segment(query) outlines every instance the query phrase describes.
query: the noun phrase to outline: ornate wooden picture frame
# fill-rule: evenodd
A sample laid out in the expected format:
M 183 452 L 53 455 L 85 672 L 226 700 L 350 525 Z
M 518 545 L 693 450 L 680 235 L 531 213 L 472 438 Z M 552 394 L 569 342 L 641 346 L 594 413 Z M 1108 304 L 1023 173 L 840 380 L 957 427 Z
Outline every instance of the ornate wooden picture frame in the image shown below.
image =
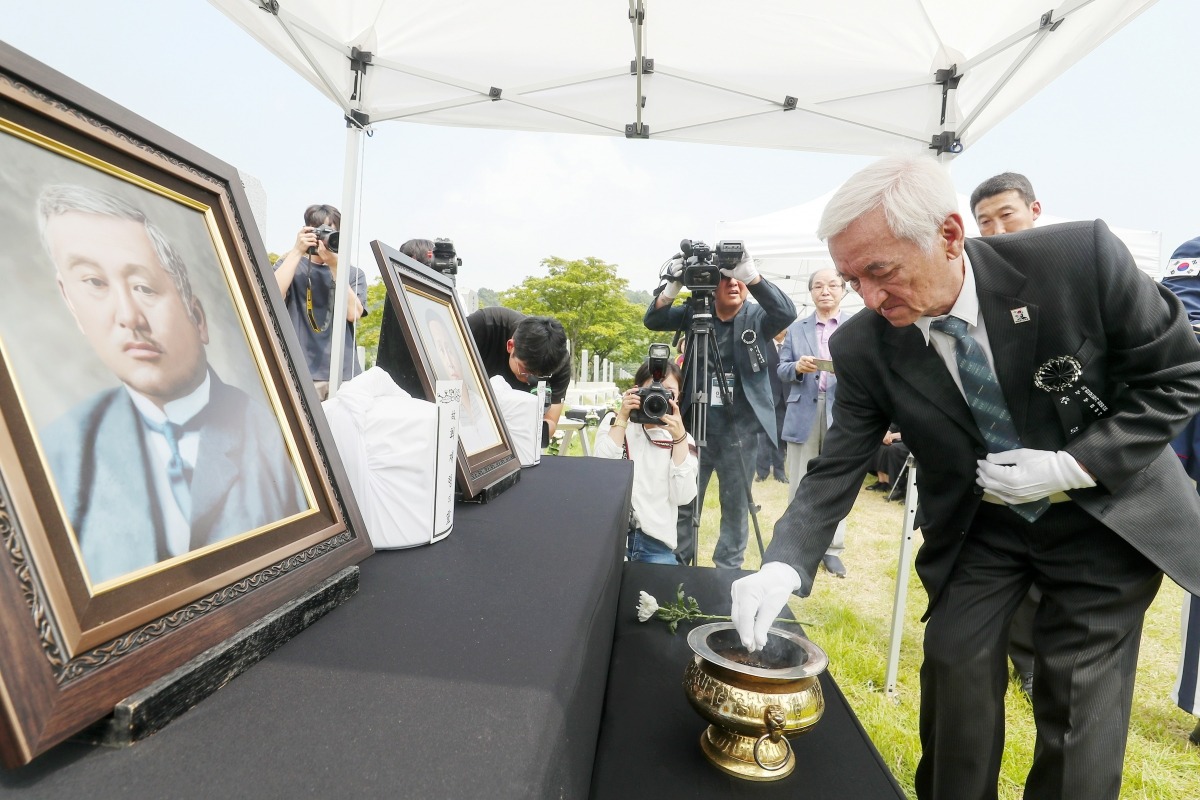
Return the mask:
M 6 246 L 0 256 L 0 442 L 0 761 L 15 767 L 111 711 L 115 704 L 372 551 L 331 439 L 304 363 L 288 356 L 299 350 L 236 170 L 0 42 L 0 205 L 6 216 Z
M 518 479 L 520 466 L 512 441 L 452 283 L 445 276 L 376 240 L 370 243 L 388 292 L 389 306 L 385 309 L 377 361 L 401 387 L 413 395 L 433 401 L 433 388 L 437 380 L 463 380 L 459 427 L 458 480 L 463 497 L 483 499 L 487 489 Z

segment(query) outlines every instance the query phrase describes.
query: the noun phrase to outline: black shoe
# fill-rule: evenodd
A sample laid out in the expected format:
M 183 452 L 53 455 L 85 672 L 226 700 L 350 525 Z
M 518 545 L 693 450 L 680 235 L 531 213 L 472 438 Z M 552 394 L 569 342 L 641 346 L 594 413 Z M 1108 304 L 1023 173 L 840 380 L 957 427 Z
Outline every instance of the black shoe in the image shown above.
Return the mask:
M 877 482 L 865 488 L 867 491 L 882 492 L 889 492 L 892 486 L 888 483 Z
M 827 554 L 822 557 L 822 564 L 828 573 L 840 578 L 845 578 L 847 575 L 847 570 L 840 558 L 834 555 Z
M 1188 739 L 1192 744 L 1200 746 L 1200 723 L 1198 723 L 1195 729 L 1188 735 Z
M 1019 677 L 1020 683 L 1020 691 L 1032 700 L 1032 692 L 1034 675 L 1031 671 L 1025 673 L 1021 673 Z

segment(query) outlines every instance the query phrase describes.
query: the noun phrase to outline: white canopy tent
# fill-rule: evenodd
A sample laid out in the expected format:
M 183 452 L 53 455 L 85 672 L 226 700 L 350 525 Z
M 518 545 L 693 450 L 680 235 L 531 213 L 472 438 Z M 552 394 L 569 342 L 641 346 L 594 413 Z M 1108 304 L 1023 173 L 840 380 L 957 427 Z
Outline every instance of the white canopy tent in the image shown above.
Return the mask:
M 718 223 L 717 229 L 718 239 L 741 239 L 762 273 L 791 296 L 803 315 L 805 306 L 811 306 L 811 298 L 807 289 L 808 276 L 817 270 L 833 266 L 825 243 L 817 238 L 816 232 L 822 212 L 832 195 L 832 191 L 803 204 L 739 221 Z M 1161 276 L 1161 233 L 1154 231 L 1109 226 L 1129 249 L 1138 267 L 1156 280 Z M 970 211 L 968 195 L 957 195 L 968 237 L 979 236 L 978 228 Z M 850 292 L 843 304 L 843 311 L 853 312 L 863 308 L 862 299 Z M 1069 221 L 1065 218 L 1043 213 L 1035 223 L 1036 227 Z
M 809 0 L 746 0 L 736 4 L 711 0 L 589 0 L 567 3 L 467 0 L 408 1 L 386 0 L 209 0 L 329 97 L 348 121 L 341 248 L 351 253 L 362 134 L 370 125 L 394 119 L 445 125 L 580 133 L 875 155 L 898 147 L 951 155 L 981 136 L 1043 86 L 1150 5 L 1155 0 L 1067 0 L 1051 11 L 1043 0 L 1010 0 L 981 14 L 977 5 L 956 0 L 845 0 L 839 4 Z M 337 390 L 344 330 L 335 326 L 330 391 Z M 345 270 L 339 272 L 335 308 L 346 307 Z

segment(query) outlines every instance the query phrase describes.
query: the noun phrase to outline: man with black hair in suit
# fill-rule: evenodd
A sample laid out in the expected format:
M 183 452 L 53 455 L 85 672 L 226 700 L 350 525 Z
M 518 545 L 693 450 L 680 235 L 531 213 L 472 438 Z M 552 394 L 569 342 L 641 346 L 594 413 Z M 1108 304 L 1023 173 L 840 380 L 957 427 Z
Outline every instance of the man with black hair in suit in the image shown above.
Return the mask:
M 1180 301 L 1139 271 L 1125 246 L 1100 221 L 1073 223 L 967 241 L 950 175 L 930 156 L 884 158 L 856 173 L 832 196 L 818 228 L 841 275 L 871 311 L 848 320 L 829 343 L 839 376 L 838 399 L 828 440 L 778 525 L 760 571 L 732 584 L 733 619 L 744 645 L 763 647 L 770 624 L 794 590 L 807 595 L 835 526 L 854 504 L 864 471 L 890 421 L 898 424 L 921 468 L 917 475 L 923 543 L 915 562 L 929 599 L 921 674 L 921 759 L 914 778 L 921 800 L 995 798 L 1004 740 L 1005 648 L 1010 617 L 1033 581 L 1044 591 L 1034 622 L 1037 676 L 1031 697 L 1038 737 L 1024 795 L 1031 798 L 1114 800 L 1118 798 L 1143 619 L 1166 573 L 1190 592 L 1200 592 L 1200 499 L 1168 443 L 1200 409 L 1200 349 Z

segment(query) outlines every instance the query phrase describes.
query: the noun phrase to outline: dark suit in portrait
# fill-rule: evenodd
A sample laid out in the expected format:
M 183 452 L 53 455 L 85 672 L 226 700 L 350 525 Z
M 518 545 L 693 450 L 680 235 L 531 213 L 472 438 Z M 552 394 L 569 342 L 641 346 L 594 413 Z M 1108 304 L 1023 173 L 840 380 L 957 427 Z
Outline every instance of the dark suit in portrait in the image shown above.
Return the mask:
M 1008 685 L 1005 650 L 1009 619 L 1034 581 L 1045 594 L 1033 625 L 1037 656 L 1033 706 L 1039 741 L 1026 786 L 1027 798 L 1117 798 L 1143 617 L 1165 573 L 1193 594 L 1200 591 L 1200 499 L 1167 443 L 1200 408 L 1200 349 L 1180 302 L 1137 270 L 1129 253 L 1102 223 L 1072 223 L 964 242 L 998 379 L 1023 449 L 1067 452 L 1093 475 L 1097 486 L 1060 495 L 1037 521 L 1028 523 L 1006 506 L 986 501 L 976 481 L 977 462 L 988 454 L 977 424 L 947 366 L 916 325 L 894 327 L 879 313 L 860 313 L 841 326 L 829 345 L 838 373 L 838 397 L 830 435 L 777 528 L 763 562 L 783 561 L 797 569 L 806 595 L 837 524 L 854 504 L 864 471 L 890 422 L 897 423 L 919 464 L 917 520 L 925 537 L 915 565 L 929 598 L 921 680 L 923 757 L 915 780 L 920 798 L 994 798 L 1003 744 L 1003 695 Z M 1038 367 L 1063 355 L 1075 358 L 1083 369 L 1073 388 L 1088 387 L 1108 409 L 1100 415 L 1082 409 L 1082 430 L 1073 436 L 1057 410 L 1061 396 L 1035 386 Z
M 102 391 L 81 403 L 46 428 L 41 438 L 65 511 L 77 538 L 92 583 L 101 583 L 167 559 L 162 510 L 154 488 L 147 442 L 148 431 L 126 388 L 120 387 Z M 190 551 L 281 520 L 308 507 L 294 468 L 283 445 L 277 420 L 265 406 L 211 374 L 209 402 L 194 418 L 199 434 L 199 446 L 191 483 Z

